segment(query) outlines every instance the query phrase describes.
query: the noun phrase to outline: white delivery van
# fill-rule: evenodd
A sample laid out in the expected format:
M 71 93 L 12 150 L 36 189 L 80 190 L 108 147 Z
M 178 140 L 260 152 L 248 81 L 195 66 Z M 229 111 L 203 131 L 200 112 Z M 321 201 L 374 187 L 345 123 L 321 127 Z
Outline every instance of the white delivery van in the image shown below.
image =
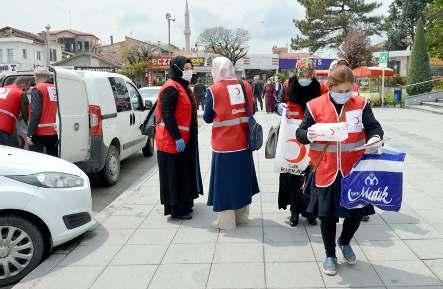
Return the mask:
M 144 103 L 141 96 L 133 82 L 128 78 L 119 74 L 104 72 L 70 70 L 51 66 L 51 71 L 54 75 L 58 96 L 59 113 L 58 117 L 59 149 L 61 158 L 76 164 L 87 173 L 98 173 L 106 185 L 113 185 L 118 181 L 120 170 L 120 162 L 135 153 L 141 150 L 146 157 L 154 155 L 154 137 L 143 135 L 140 127 L 152 106 L 152 102 L 148 101 Z M 18 74 L 17 76 L 28 74 Z

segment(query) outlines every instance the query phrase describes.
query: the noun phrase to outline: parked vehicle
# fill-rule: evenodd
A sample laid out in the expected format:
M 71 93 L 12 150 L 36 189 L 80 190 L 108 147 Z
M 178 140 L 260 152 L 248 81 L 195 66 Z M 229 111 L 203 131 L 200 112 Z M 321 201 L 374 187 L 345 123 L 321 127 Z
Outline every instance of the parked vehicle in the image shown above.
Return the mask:
M 120 170 L 120 161 L 141 150 L 146 157 L 154 155 L 154 137 L 143 135 L 141 127 L 152 105 L 151 101 L 144 102 L 134 83 L 128 78 L 122 75 L 113 73 L 88 71 L 75 71 L 56 67 L 50 68 L 53 73 L 58 94 L 59 114 L 58 119 L 59 149 L 61 158 L 77 164 L 82 169 L 88 173 L 98 173 L 106 185 L 113 185 L 118 181 Z M 10 82 L 19 75 L 27 74 L 10 73 L 0 78 L 0 86 Z
M 5 146 L 0 146 L 0 283 L 0 287 L 18 281 L 30 272 L 51 252 L 53 248 L 73 239 L 94 227 L 96 223 L 91 214 L 92 207 L 91 192 L 89 180 L 85 173 L 73 164 L 64 160 L 46 155 Z
M 144 87 L 139 89 L 139 91 L 144 101 L 148 100 L 152 102 L 152 104 L 155 104 L 157 100 L 161 87 L 159 86 L 156 86 L 152 87 Z

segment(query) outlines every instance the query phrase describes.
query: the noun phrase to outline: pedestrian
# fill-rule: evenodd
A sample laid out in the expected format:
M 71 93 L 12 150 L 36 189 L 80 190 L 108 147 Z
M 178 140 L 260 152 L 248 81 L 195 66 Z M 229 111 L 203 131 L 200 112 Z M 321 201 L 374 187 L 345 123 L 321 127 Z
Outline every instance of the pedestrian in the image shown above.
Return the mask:
M 254 77 L 253 86 L 254 104 L 255 110 L 258 111 L 258 104 L 260 104 L 260 111 L 264 110 L 263 109 L 263 84 L 264 83 L 260 82 L 258 75 Z
M 160 197 L 161 203 L 164 207 L 164 215 L 177 219 L 188 220 L 192 218 L 194 201 L 203 193 L 203 188 L 200 170 L 198 144 L 197 105 L 189 87 L 193 73 L 191 59 L 179 56 L 171 60 L 169 70 L 169 78 L 160 90 L 157 102 L 156 115 L 156 130 L 155 137 L 157 150 L 160 184 Z
M 197 102 L 198 102 L 198 106 L 201 106 L 202 110 L 203 111 L 204 111 L 205 105 L 205 101 L 206 89 L 207 89 L 200 79 L 199 79 L 197 83 L 194 88 L 194 96 Z
M 20 114 L 20 104 L 25 93 L 28 87 L 28 82 L 26 78 L 22 77 L 18 77 L 13 84 L 5 86 L 0 89 L 0 145 L 6 145 L 16 147 L 18 147 L 18 143 L 17 134 L 15 133 L 16 125 L 18 118 Z
M 40 67 L 35 70 L 34 74 L 36 86 L 32 89 L 29 110 L 29 122 L 26 142 L 29 146 L 29 150 L 42 153 L 46 150 L 47 154 L 58 158 L 58 137 L 56 121 L 57 121 L 58 103 L 57 92 L 51 74 L 47 68 L 43 67 Z
M 271 79 L 268 79 L 266 86 L 264 87 L 263 94 L 263 98 L 265 99 L 266 113 L 272 113 L 274 110 L 275 105 L 276 101 L 276 93 L 275 84 L 273 84 Z
M 285 94 L 284 101 L 279 105 L 280 109 L 279 114 L 281 114 L 282 107 L 287 108 L 287 115 L 288 119 L 303 119 L 307 102 L 321 95 L 322 85 L 315 77 L 315 71 L 312 59 L 306 58 L 298 61 L 296 65 L 295 75 L 289 79 L 287 86 L 284 87 Z M 306 205 L 307 196 L 303 196 L 302 188 L 304 179 L 304 175 L 298 175 L 287 173 L 281 173 L 279 177 L 279 188 L 278 203 L 279 209 L 287 210 L 287 206 L 290 206 L 291 215 L 290 220 L 290 227 L 298 226 L 300 214 L 307 218 L 309 224 L 316 225 L 317 221 L 315 215 L 306 212 Z
M 337 261 L 335 249 L 336 245 L 336 224 L 340 218 L 344 218 L 343 227 L 341 234 L 337 242 L 346 262 L 350 264 L 356 264 L 356 257 L 350 244 L 352 238 L 359 227 L 363 216 L 374 214 L 374 208 L 370 205 L 361 208 L 349 210 L 340 206 L 341 182 L 342 178 L 350 173 L 352 167 L 363 155 L 365 151 L 354 151 L 354 149 L 364 144 L 368 138 L 368 143 L 378 142 L 383 136 L 383 131 L 379 123 L 375 118 L 368 100 L 364 97 L 353 95 L 354 76 L 351 69 L 343 64 L 332 69 L 328 78 L 328 84 L 330 92 L 308 102 L 303 121 L 296 133 L 298 140 L 304 144 L 310 144 L 309 154 L 314 165 L 314 175 L 311 187 L 311 198 L 307 210 L 309 212 L 318 215 L 321 221 L 321 231 L 326 254 L 326 258 L 323 264 L 323 271 L 328 275 L 335 275 L 337 271 Z M 339 122 L 347 122 L 349 137 L 343 142 L 330 142 L 318 141 L 322 138 L 311 126 L 317 123 L 336 123 Z
M 237 225 L 248 222 L 249 208 L 253 195 L 259 192 L 258 183 L 252 153 L 248 148 L 248 109 L 251 113 L 253 109 L 253 100 L 252 87 L 244 80 L 243 84 L 247 95 L 247 104 L 239 81 L 236 76 L 234 67 L 231 61 L 224 57 L 218 57 L 213 60 L 212 73 L 214 84 L 208 89 L 206 107 L 204 114 L 204 120 L 208 123 L 212 123 L 212 157 L 211 172 L 208 201 L 208 206 L 212 206 L 215 212 L 219 212 L 219 216 L 214 225 L 216 228 L 228 230 L 236 228 Z

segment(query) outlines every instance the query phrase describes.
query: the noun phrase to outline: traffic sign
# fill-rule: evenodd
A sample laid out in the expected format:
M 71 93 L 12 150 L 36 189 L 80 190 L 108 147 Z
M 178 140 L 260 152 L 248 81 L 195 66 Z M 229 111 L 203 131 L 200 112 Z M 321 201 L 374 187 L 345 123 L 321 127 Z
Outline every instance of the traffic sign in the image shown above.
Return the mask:
M 379 67 L 382 68 L 387 68 L 388 64 L 388 52 L 386 51 L 382 52 L 380 52 L 379 57 Z

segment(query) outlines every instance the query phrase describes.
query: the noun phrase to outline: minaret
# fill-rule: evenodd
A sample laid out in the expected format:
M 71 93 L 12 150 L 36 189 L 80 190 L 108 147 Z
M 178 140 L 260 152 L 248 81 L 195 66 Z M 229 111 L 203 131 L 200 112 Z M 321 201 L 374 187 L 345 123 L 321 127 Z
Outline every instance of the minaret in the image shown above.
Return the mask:
M 190 46 L 190 38 L 191 34 L 190 23 L 190 17 L 189 10 L 188 1 L 186 0 L 185 15 L 185 28 L 184 32 L 185 38 L 185 47 L 187 52 L 189 52 L 191 47 Z

